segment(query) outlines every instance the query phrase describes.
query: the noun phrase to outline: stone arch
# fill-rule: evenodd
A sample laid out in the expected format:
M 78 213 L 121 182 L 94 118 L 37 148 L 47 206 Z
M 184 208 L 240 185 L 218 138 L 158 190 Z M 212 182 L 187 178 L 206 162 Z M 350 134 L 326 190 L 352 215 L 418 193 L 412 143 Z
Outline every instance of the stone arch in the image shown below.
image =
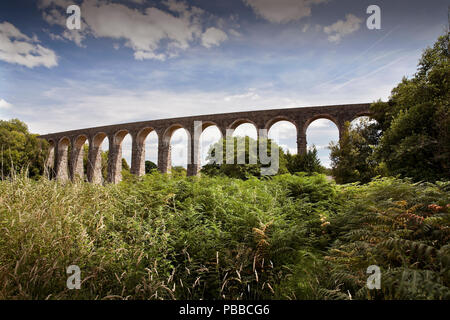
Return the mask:
M 233 136 L 235 133 L 236 129 L 242 125 L 245 125 L 248 124 L 255 128 L 256 133 L 255 140 L 257 139 L 259 134 L 258 129 L 259 128 L 257 124 L 253 121 L 249 119 L 245 118 L 241 118 L 234 121 L 229 125 L 227 127 L 226 135 L 229 136 Z
M 184 129 L 186 132 L 188 136 L 188 138 L 190 137 L 190 133 L 188 129 L 184 126 L 181 124 L 174 124 L 170 126 L 164 131 L 164 133 L 162 139 L 163 143 L 166 144 L 170 144 L 170 141 L 172 137 L 173 133 L 179 129 Z
M 219 142 L 223 137 L 224 139 L 224 133 L 221 129 L 219 125 L 214 122 L 210 121 L 206 122 L 202 122 L 202 132 L 199 138 L 199 139 L 198 143 L 200 148 L 199 152 L 200 156 L 200 160 L 199 161 L 201 165 L 205 164 L 206 159 L 208 152 L 210 148 L 213 144 Z M 204 133 L 206 132 L 210 134 L 212 137 L 212 129 L 213 131 L 215 127 L 216 134 L 217 132 L 219 133 L 218 138 L 213 138 L 205 140 L 205 136 Z
M 351 120 L 349 121 L 353 121 L 353 120 L 358 118 L 361 117 L 368 117 L 372 119 L 373 119 L 373 114 L 369 111 L 361 111 L 363 112 L 359 112 L 352 116 Z
M 69 179 L 69 149 L 71 145 L 70 140 L 66 135 L 58 140 L 56 154 L 56 162 L 55 167 L 57 180 L 61 181 L 65 181 Z
M 80 134 L 82 135 L 78 135 L 74 140 L 74 148 L 78 148 L 82 147 L 85 143 L 87 140 L 88 142 L 88 136 L 85 134 Z
M 58 148 L 63 147 L 69 147 L 70 145 L 70 139 L 66 136 L 63 137 L 58 140 Z
M 258 157 L 258 149 L 257 142 L 262 133 L 262 138 L 266 137 L 263 130 L 258 130 L 264 126 L 262 125 L 258 126 L 256 122 L 246 118 L 242 118 L 234 121 L 229 125 L 226 133 L 227 137 L 233 137 L 233 139 L 227 139 L 223 151 L 225 154 L 223 157 L 224 163 L 231 164 L 229 163 L 246 164 L 256 164 Z M 244 130 L 246 126 L 248 130 Z M 248 153 L 244 151 L 248 149 Z M 249 140 L 245 137 L 251 138 Z
M 106 132 L 99 132 L 89 139 L 89 149 L 87 173 L 88 177 L 88 181 L 97 184 L 103 184 L 102 167 L 102 160 L 101 156 L 102 149 L 102 145 L 105 139 L 108 139 Z
M 214 126 L 218 128 L 222 135 L 222 130 L 221 132 L 220 127 L 218 123 L 211 121 L 202 121 L 202 132 L 209 127 Z
M 133 138 L 132 145 L 131 170 L 131 173 L 140 176 L 144 175 L 146 172 L 145 168 L 146 156 L 146 140 L 148 136 L 154 132 L 156 135 L 157 141 L 157 145 L 159 139 L 158 132 L 152 127 L 145 127 L 141 129 L 135 134 L 131 137 Z M 156 154 L 158 154 L 158 147 L 154 149 L 156 150 Z M 156 159 L 156 164 L 158 161 Z
M 241 118 L 235 120 L 225 128 L 228 130 L 233 130 L 233 131 L 239 126 L 243 124 L 244 124 L 248 123 L 253 125 L 257 130 L 258 128 L 257 124 L 253 121 L 247 118 Z
M 304 124 L 303 127 L 303 133 L 306 134 L 308 128 L 311 123 L 319 119 L 326 119 L 332 121 L 336 126 L 339 130 L 340 124 L 337 118 L 329 114 L 318 114 L 308 119 L 307 120 Z
M 106 137 L 107 139 L 107 134 L 104 132 L 99 132 L 95 134 L 91 140 L 92 140 L 92 145 L 95 147 L 101 147 L 101 145 L 103 142 Z
M 136 135 L 136 142 L 140 144 L 143 144 L 148 135 L 152 132 L 155 131 L 158 136 L 158 134 L 153 127 L 146 127 L 139 130 Z
M 282 121 L 286 121 L 289 122 L 294 125 L 297 131 L 298 131 L 298 127 L 297 123 L 288 117 L 286 116 L 282 116 L 282 115 L 273 118 L 267 121 L 264 128 L 268 131 L 269 131 L 272 126 L 277 123 Z
M 124 139 L 131 133 L 126 129 L 120 129 L 111 135 L 109 143 L 108 164 L 108 175 L 107 181 L 114 184 L 120 182 L 122 179 L 122 157 L 123 153 L 122 146 Z
M 271 139 L 275 142 L 286 151 L 289 151 L 292 147 L 295 151 L 291 153 L 298 153 L 298 135 L 299 131 L 296 123 L 286 117 L 278 117 L 275 119 L 273 119 L 266 123 L 266 127 L 267 133 L 267 137 Z M 284 125 L 288 124 L 289 128 L 285 128 L 283 135 L 278 132 L 280 129 L 277 125 Z
M 171 140 L 174 133 L 176 131 L 183 128 L 186 133 L 187 139 L 187 166 L 190 162 L 190 150 L 191 132 L 183 125 L 179 123 L 175 123 L 177 124 L 173 124 L 166 129 L 165 129 L 163 134 L 159 141 L 158 164 L 159 170 L 163 173 L 170 173 L 172 166 L 172 155 Z
M 71 157 L 71 166 L 70 164 L 71 172 L 71 178 L 75 180 L 78 176 L 79 179 L 84 179 L 87 173 L 84 167 L 84 156 L 85 152 L 84 147 L 85 143 L 89 141 L 87 134 L 81 134 L 75 137 L 73 141 L 73 145 Z

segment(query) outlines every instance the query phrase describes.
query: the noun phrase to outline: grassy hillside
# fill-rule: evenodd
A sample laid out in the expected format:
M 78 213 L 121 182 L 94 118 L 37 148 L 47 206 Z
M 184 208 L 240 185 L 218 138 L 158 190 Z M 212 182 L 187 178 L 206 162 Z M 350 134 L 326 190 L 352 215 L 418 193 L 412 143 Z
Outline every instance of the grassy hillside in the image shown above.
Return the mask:
M 46 180 L 34 181 L 24 178 L 0 182 L 0 299 L 294 299 L 450 299 L 450 247 L 449 243 L 450 183 L 419 184 L 392 178 L 378 179 L 366 185 L 337 185 L 320 175 L 283 175 L 264 180 L 252 179 L 245 181 L 223 177 L 173 178 L 156 173 L 137 179 L 132 177 L 118 185 L 98 186 L 84 182 L 61 184 Z M 367 266 L 376 264 L 382 269 L 381 290 L 366 290 Z M 66 268 L 69 264 L 81 267 L 81 290 L 68 290 Z

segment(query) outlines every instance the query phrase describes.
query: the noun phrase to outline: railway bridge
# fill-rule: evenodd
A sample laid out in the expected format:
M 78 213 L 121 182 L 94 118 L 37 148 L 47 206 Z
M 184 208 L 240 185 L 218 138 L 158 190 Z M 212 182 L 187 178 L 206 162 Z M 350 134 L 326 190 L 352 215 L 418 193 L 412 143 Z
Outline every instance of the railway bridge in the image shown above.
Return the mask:
M 145 172 L 145 140 L 149 133 L 155 131 L 158 137 L 158 168 L 161 173 L 171 172 L 171 155 L 170 140 L 174 131 L 180 128 L 184 128 L 188 136 L 188 158 L 187 175 L 198 175 L 200 169 L 199 152 L 199 136 L 193 133 L 198 129 L 202 131 L 209 126 L 217 126 L 223 137 L 230 134 L 239 124 L 250 123 L 256 127 L 259 136 L 278 121 L 288 121 L 295 125 L 297 133 L 297 154 L 305 153 L 307 148 L 306 131 L 310 123 L 317 119 L 323 118 L 331 120 L 337 127 L 341 137 L 346 122 L 361 116 L 368 116 L 370 103 L 359 104 L 337 105 L 278 109 L 255 111 L 226 113 L 153 120 L 96 127 L 43 135 L 39 137 L 46 140 L 50 143 L 50 153 L 48 159 L 48 165 L 52 170 L 52 176 L 59 180 L 73 179 L 77 176 L 84 177 L 83 159 L 84 155 L 84 143 L 89 142 L 87 180 L 93 183 L 102 183 L 101 144 L 107 136 L 109 143 L 108 168 L 107 182 L 116 183 L 121 180 L 122 160 L 122 141 L 127 134 L 131 134 L 132 142 L 131 173 L 141 177 Z M 201 128 L 195 128 L 200 120 Z

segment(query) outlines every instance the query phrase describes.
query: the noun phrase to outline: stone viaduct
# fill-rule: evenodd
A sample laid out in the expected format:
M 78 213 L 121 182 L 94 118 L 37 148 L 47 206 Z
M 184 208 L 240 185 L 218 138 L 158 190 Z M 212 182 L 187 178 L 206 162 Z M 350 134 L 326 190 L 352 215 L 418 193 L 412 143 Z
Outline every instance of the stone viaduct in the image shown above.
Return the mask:
M 335 123 L 341 136 L 345 122 L 351 121 L 360 116 L 369 116 L 369 103 L 363 104 L 338 105 L 241 112 L 194 116 L 120 124 L 55 133 L 39 136 L 50 143 L 50 152 L 47 163 L 52 171 L 52 176 L 59 180 L 73 179 L 77 176 L 84 177 L 83 161 L 84 145 L 87 140 L 89 144 L 87 180 L 93 183 L 102 183 L 101 144 L 107 136 L 109 143 L 108 168 L 108 182 L 116 183 L 121 180 L 122 160 L 122 141 L 128 133 L 132 138 L 132 150 L 131 173 L 141 177 L 145 172 L 145 140 L 148 134 L 155 130 L 158 137 L 158 168 L 160 172 L 166 173 L 171 171 L 171 153 L 170 140 L 174 131 L 180 128 L 184 128 L 188 136 L 188 175 L 197 175 L 200 168 L 199 153 L 198 149 L 199 143 L 194 142 L 194 121 L 202 121 L 202 131 L 209 126 L 216 125 L 224 137 L 242 123 L 250 123 L 255 126 L 259 136 L 261 128 L 269 130 L 272 125 L 279 121 L 288 121 L 295 125 L 297 132 L 297 150 L 299 154 L 306 152 L 306 131 L 310 123 L 317 119 L 322 118 L 328 119 Z

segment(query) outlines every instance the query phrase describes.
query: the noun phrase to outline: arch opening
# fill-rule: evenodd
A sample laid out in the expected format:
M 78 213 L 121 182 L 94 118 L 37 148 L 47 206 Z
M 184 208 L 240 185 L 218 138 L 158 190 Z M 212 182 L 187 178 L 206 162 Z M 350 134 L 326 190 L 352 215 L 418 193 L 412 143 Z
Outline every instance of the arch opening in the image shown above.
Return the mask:
M 199 143 L 200 147 L 200 157 L 201 157 L 200 161 L 202 166 L 208 163 L 208 157 L 210 149 L 211 148 L 217 143 L 219 143 L 222 138 L 222 134 L 220 130 L 217 125 L 213 124 L 211 124 L 203 128 Z
M 245 137 L 247 136 L 255 140 L 257 140 L 258 135 L 256 125 L 253 123 L 249 121 L 244 120 L 240 120 L 244 122 L 238 122 L 240 121 L 234 122 L 238 124 L 233 128 L 233 126 L 229 127 L 234 130 L 233 131 L 232 136 L 235 137 Z
M 285 120 L 279 120 L 274 122 L 270 125 L 268 133 L 268 137 L 281 147 L 285 153 L 297 154 L 297 127 L 292 122 Z
M 167 172 L 186 174 L 189 161 L 190 152 L 189 151 L 190 136 L 188 131 L 183 126 L 179 125 L 174 125 L 169 128 L 165 132 L 163 140 L 164 144 L 167 148 L 166 152 L 163 156 L 167 158 L 163 160 L 167 162 L 167 168 L 162 169 Z
M 120 167 L 120 174 L 122 178 L 126 175 L 130 174 L 131 170 L 132 158 L 132 138 L 131 134 L 127 131 L 121 139 L 121 141 L 118 147 L 120 148 L 120 157 L 119 161 Z
M 144 154 L 140 154 L 136 155 L 137 159 L 133 160 L 140 163 L 134 165 L 139 166 L 139 168 L 133 169 L 134 173 L 138 175 L 151 173 L 153 170 L 157 170 L 158 166 L 158 135 L 156 131 L 152 128 L 144 128 L 138 132 L 136 137 L 138 146 L 142 146 L 142 151 Z
M 335 142 L 339 141 L 339 130 L 337 126 L 335 121 L 333 121 L 328 118 L 319 117 L 309 123 L 306 129 L 307 150 L 311 150 L 315 147 L 317 154 L 322 166 L 329 168 L 331 167 L 330 152 L 329 145 L 331 142 Z

